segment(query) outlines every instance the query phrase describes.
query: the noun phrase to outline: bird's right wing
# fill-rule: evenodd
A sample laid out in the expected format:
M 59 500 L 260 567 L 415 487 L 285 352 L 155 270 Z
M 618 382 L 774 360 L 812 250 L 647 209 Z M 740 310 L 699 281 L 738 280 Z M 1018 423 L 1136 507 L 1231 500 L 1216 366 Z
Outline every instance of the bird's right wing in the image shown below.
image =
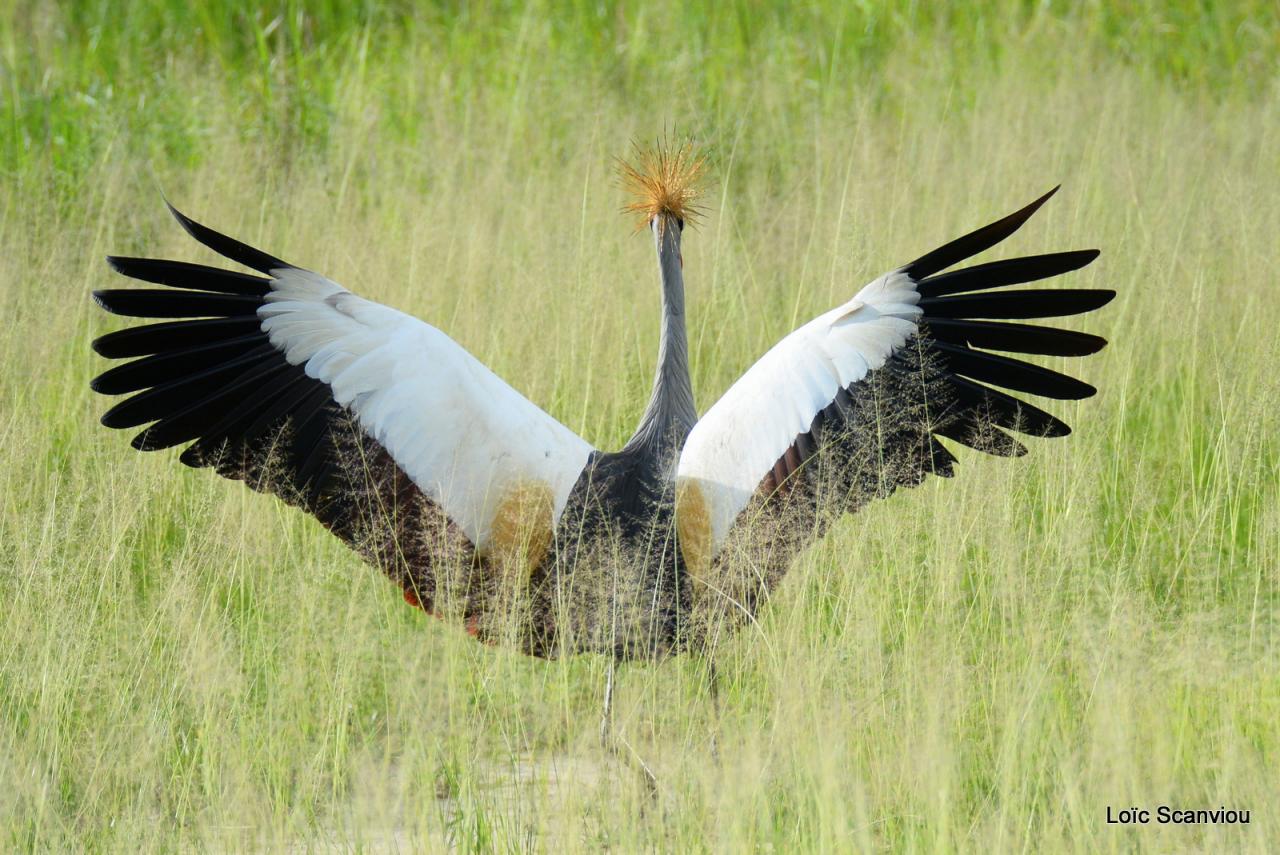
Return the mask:
M 546 549 L 565 502 L 592 449 L 586 442 L 520 395 L 441 331 L 408 315 L 359 297 L 320 275 L 292 266 L 172 212 L 194 239 L 265 277 L 180 262 L 137 258 L 109 258 L 116 272 L 169 288 L 95 291 L 97 303 L 114 314 L 165 320 L 104 335 L 92 345 L 104 357 L 133 360 L 97 376 L 92 387 L 101 394 L 130 394 L 101 418 L 111 428 L 145 427 L 132 442 L 141 451 L 189 444 L 179 459 L 190 466 L 208 466 L 300 505 L 404 585 L 407 598 L 429 608 L 448 569 L 460 585 L 477 587 L 469 575 L 475 558 L 519 552 L 535 560 Z
M 795 550 L 819 534 L 831 519 L 899 486 L 918 484 L 927 472 L 950 476 L 955 458 L 937 439 L 944 437 L 995 455 L 1019 455 L 1026 450 L 1001 428 L 1042 436 L 1064 436 L 1070 429 L 1055 417 L 992 386 L 1061 400 L 1092 396 L 1092 386 L 1047 369 L 986 350 L 1076 357 L 1098 351 L 1106 341 L 1083 333 L 1008 321 L 1085 313 L 1109 302 L 1115 292 L 1101 289 L 997 290 L 1076 270 L 1098 256 L 1094 249 L 991 262 L 951 272 L 940 272 L 1012 235 L 1054 191 L 1026 207 L 874 280 L 848 301 L 792 332 L 750 368 L 694 426 L 678 463 L 677 513 L 681 550 L 694 580 L 747 613 L 777 579 Z M 739 539 L 753 577 L 735 580 L 717 578 L 723 553 Z

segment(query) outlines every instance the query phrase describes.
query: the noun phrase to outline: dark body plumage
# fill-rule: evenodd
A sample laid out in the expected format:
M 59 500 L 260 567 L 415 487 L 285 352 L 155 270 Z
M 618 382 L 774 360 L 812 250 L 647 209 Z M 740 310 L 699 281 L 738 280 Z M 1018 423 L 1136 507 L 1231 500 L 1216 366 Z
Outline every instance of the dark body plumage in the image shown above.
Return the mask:
M 688 578 L 677 548 L 672 454 L 663 465 L 636 450 L 594 454 L 573 489 L 556 533 L 556 550 L 531 576 L 536 631 L 528 652 L 542 656 L 563 652 L 608 651 L 620 658 L 650 658 L 679 651 L 683 645 L 681 610 L 689 606 Z

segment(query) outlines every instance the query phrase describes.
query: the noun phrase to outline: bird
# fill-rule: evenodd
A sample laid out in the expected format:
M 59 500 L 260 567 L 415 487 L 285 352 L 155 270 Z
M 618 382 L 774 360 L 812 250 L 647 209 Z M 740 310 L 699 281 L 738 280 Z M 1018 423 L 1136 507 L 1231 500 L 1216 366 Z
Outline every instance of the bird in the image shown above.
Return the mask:
M 682 242 L 705 213 L 699 203 L 709 160 L 691 143 L 658 143 L 620 166 L 629 212 L 654 241 L 662 308 L 660 342 L 651 394 L 632 437 L 617 451 L 600 450 L 515 390 L 440 329 L 205 226 L 164 202 L 187 235 L 246 271 L 161 259 L 109 256 L 113 271 L 155 287 L 96 290 L 92 297 L 108 312 L 149 322 L 100 335 L 91 348 L 116 364 L 91 381 L 94 392 L 121 397 L 100 419 L 108 429 L 140 429 L 131 445 L 142 452 L 182 447 L 178 459 L 189 467 L 207 468 L 305 510 L 397 585 L 407 602 L 484 640 L 543 658 L 598 652 L 613 661 L 662 658 L 694 650 L 755 619 L 795 557 L 842 516 L 931 476 L 952 477 L 963 447 L 1006 458 L 1027 452 L 1014 434 L 1066 437 L 1068 424 L 1017 395 L 1069 400 L 1090 397 L 1093 385 L 1016 357 L 1024 355 L 1079 357 L 1099 352 L 1107 340 L 1093 334 L 1026 322 L 1092 312 L 1116 296 L 1108 288 L 1011 288 L 1079 270 L 1099 256 L 1093 248 L 958 265 L 1010 238 L 1059 188 L 995 221 L 890 270 L 775 343 L 705 413 L 698 414 L 691 380 Z

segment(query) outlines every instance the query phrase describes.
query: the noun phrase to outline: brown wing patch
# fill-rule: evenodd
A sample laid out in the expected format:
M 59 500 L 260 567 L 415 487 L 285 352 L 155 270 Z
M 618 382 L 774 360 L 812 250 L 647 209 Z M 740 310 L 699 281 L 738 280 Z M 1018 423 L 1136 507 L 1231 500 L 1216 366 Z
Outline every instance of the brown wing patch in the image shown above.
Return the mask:
M 678 544 L 688 573 L 695 579 L 704 578 L 710 566 L 713 545 L 709 511 L 704 493 L 696 481 L 689 479 L 679 479 L 676 488 L 676 517 Z
M 536 481 L 521 480 L 508 487 L 498 502 L 492 526 L 490 543 L 485 551 L 506 573 L 518 568 L 519 581 L 527 582 L 529 575 L 546 557 L 553 535 L 553 520 L 554 498 L 552 489 L 548 484 Z

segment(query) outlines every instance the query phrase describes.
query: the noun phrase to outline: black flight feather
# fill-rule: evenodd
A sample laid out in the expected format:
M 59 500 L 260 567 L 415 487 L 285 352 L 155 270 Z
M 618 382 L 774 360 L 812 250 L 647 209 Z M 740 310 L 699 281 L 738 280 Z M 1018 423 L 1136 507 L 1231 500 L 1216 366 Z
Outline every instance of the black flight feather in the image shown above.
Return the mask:
M 1002 457 L 1018 457 L 1027 454 L 1027 449 L 1020 443 L 989 422 L 982 422 L 976 417 L 955 420 L 937 427 L 934 431 L 937 435 L 952 439 L 976 450 Z
M 288 368 L 288 364 L 281 360 L 266 359 L 259 362 L 229 383 L 223 384 L 209 394 L 167 415 L 137 435 L 132 442 L 134 448 L 144 451 L 160 450 L 198 438 L 224 408 L 234 407 L 237 398 L 244 397 L 260 384 L 270 384 L 274 378 Z
M 950 242 L 922 256 L 904 267 L 903 271 L 913 279 L 918 281 L 992 247 L 1018 230 L 1060 187 L 1056 186 L 1050 191 L 1023 208 L 1001 219 Z
M 925 321 L 936 317 L 962 319 L 984 318 L 1003 319 L 1024 319 L 1054 317 L 1085 313 L 1107 304 L 1115 295 L 1115 291 L 1104 289 L 1027 289 L 922 299 L 917 304 L 923 310 Z
M 1082 268 L 1097 258 L 1100 250 L 1088 249 L 996 261 L 929 277 L 919 282 L 916 288 L 922 297 L 935 297 L 971 291 L 1002 287 L 1035 281 L 1059 275 Z
M 163 418 L 208 396 L 239 376 L 261 364 L 283 360 L 271 345 L 265 344 L 222 364 L 139 393 L 115 405 L 102 416 L 102 425 L 113 428 L 133 427 Z
M 109 358 L 127 358 L 185 349 L 193 346 L 212 343 L 260 331 L 261 323 L 258 317 L 242 317 L 173 321 L 128 328 L 101 336 L 92 343 L 92 347 L 99 355 Z
M 101 308 L 118 315 L 149 318 L 224 317 L 255 315 L 262 302 L 260 298 L 251 295 L 223 294 L 200 291 L 145 289 L 106 289 L 93 291 L 93 297 Z
M 270 274 L 272 270 L 291 268 L 289 264 L 277 258 L 220 233 L 185 216 L 166 200 L 166 204 L 174 217 L 191 236 L 207 247 L 236 262 L 265 274 Z
M 1094 387 L 1073 378 L 1042 367 L 1007 357 L 973 350 L 935 341 L 933 347 L 944 356 L 944 362 L 950 371 L 980 381 L 1030 394 L 1060 399 L 1080 399 L 1092 396 L 1097 391 Z
M 249 274 L 185 262 L 157 259 L 110 256 L 106 260 L 113 270 L 121 274 L 139 280 L 179 288 L 263 297 L 269 292 L 271 280 Z
M 974 410 L 998 426 L 1015 430 L 1028 435 L 1048 437 L 1061 437 L 1071 434 L 1071 429 L 1066 423 L 1036 407 L 1010 395 L 959 376 L 949 378 L 953 391 L 962 407 Z
M 928 336 L 934 340 L 998 351 L 1057 356 L 1083 356 L 1097 352 L 1108 342 L 1102 337 L 1080 332 L 1026 324 L 934 318 L 926 320 Z
M 90 385 L 94 392 L 112 395 L 123 394 L 163 384 L 215 366 L 269 341 L 265 333 L 255 332 L 250 334 L 148 356 L 109 370 L 95 378 Z

